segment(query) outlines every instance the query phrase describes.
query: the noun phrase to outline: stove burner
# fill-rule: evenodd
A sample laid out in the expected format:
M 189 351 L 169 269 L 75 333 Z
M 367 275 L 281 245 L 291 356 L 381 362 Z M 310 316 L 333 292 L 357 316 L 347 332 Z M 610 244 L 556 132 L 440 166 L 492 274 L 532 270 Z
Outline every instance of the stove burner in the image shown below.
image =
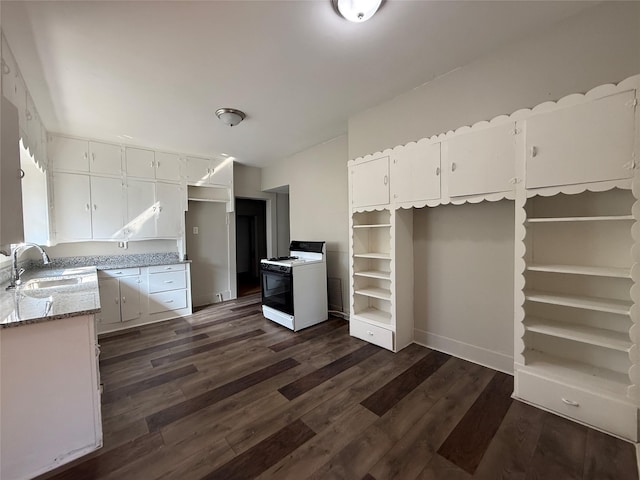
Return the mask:
M 283 256 L 281 257 L 274 257 L 267 259 L 270 261 L 275 261 L 290 260 L 294 260 L 300 258 L 296 256 Z

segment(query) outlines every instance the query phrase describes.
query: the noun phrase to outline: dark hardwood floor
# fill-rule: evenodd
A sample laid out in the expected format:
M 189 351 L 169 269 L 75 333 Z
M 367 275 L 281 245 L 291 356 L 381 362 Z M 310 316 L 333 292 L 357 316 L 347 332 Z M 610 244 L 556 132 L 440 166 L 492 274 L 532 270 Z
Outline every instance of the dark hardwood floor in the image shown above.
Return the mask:
M 39 478 L 62 480 L 116 479 L 121 480 L 190 479 L 401 479 L 550 479 L 638 480 L 633 445 L 510 399 L 514 381 L 510 376 L 412 344 L 397 355 L 348 336 L 348 324 L 336 318 L 296 334 L 261 317 L 258 295 L 203 308 L 194 315 L 101 338 L 101 376 L 104 387 L 102 402 L 104 445 L 103 449 Z

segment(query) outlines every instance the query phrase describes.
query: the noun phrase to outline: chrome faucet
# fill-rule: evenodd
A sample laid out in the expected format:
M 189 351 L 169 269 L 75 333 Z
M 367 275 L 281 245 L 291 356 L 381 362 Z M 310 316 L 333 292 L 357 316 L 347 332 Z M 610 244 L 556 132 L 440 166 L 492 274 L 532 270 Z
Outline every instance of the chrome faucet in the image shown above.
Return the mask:
M 18 264 L 17 260 L 20 253 L 32 247 L 38 249 L 42 257 L 43 262 L 45 265 L 50 263 L 50 259 L 47 253 L 37 244 L 25 242 L 13 246 L 11 253 L 12 261 L 12 270 L 11 281 L 8 287 L 6 288 L 7 290 L 15 288 L 21 284 L 20 276 L 24 272 L 24 268 L 18 268 Z

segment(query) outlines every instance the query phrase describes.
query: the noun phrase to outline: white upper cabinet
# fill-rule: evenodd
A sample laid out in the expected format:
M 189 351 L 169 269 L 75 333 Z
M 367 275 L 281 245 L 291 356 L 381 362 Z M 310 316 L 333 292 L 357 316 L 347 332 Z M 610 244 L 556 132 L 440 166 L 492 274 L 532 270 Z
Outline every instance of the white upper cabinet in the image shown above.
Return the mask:
M 126 147 L 125 150 L 126 172 L 128 176 L 155 179 L 155 156 L 154 151 L 143 149 L 130 147 Z
M 629 178 L 633 175 L 634 123 L 635 114 L 634 110 L 635 90 L 629 90 L 589 102 L 536 115 L 526 120 L 526 188 L 533 188 L 600 181 Z
M 448 171 L 448 187 L 450 196 L 456 196 L 475 195 L 513 190 L 515 182 L 515 161 L 516 157 L 515 124 L 511 122 L 506 124 L 475 131 L 468 131 L 443 142 L 446 160 L 445 164 Z
M 392 153 L 391 174 L 391 189 L 394 202 L 406 202 L 435 199 L 440 198 L 441 158 L 441 152 L 440 143 L 411 143 L 397 150 Z
M 171 153 L 155 152 L 156 175 L 156 179 L 168 181 L 179 181 L 181 177 L 180 166 L 180 159 L 178 155 Z
M 187 157 L 187 166 L 186 170 L 187 184 L 197 186 L 217 185 L 230 187 L 233 179 L 233 162 L 230 160 L 216 160 L 193 157 Z
M 185 203 L 185 195 L 184 191 L 180 185 L 161 183 L 156 183 L 156 202 L 157 208 L 156 233 L 158 238 L 174 238 L 180 236 L 183 230 Z
M 124 225 L 123 218 L 124 202 L 122 181 L 117 178 L 99 177 L 91 176 L 91 187 L 92 217 L 92 237 L 95 239 L 118 239 L 124 237 L 123 227 Z
M 126 147 L 125 151 L 126 167 L 126 172 L 128 176 L 149 179 L 155 179 L 167 181 L 180 182 L 180 159 L 178 155 L 169 153 L 157 152 L 145 149 L 130 147 Z
M 49 157 L 52 162 L 55 170 L 69 170 L 83 172 L 89 172 L 89 142 L 85 140 L 81 140 L 64 137 L 52 136 L 49 141 L 48 150 Z
M 92 173 L 116 175 L 120 175 L 122 170 L 122 160 L 121 147 L 118 145 L 89 141 L 90 161 L 90 172 Z
M 21 168 L 20 158 L 18 114 L 16 107 L 3 97 L 1 104 L 2 121 L 1 126 L 1 132 L 0 193 L 0 245 L 5 245 L 22 242 L 24 238 Z
M 390 190 L 389 189 L 389 156 L 384 156 L 379 158 L 356 164 L 351 167 L 351 195 L 352 207 L 357 208 L 357 207 L 377 205 L 385 205 L 389 203 Z
M 153 182 L 129 179 L 127 181 L 127 215 L 125 225 L 125 233 L 128 239 L 147 238 L 151 238 L 155 237 L 155 221 L 157 206 L 155 203 L 155 186 Z
M 53 189 L 56 237 L 58 241 L 71 240 L 87 240 L 92 238 L 91 223 L 91 200 L 90 177 L 86 175 L 63 173 L 53 173 Z

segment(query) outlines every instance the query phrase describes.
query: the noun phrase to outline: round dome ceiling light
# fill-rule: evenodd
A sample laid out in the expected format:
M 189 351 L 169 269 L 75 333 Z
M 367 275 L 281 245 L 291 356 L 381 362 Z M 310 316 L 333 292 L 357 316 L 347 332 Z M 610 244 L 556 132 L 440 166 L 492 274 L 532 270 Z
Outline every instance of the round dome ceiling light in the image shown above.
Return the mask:
M 232 127 L 240 123 L 246 117 L 245 113 L 239 110 L 231 108 L 219 108 L 215 113 L 218 118 L 224 123 Z
M 352 22 L 361 23 L 366 21 L 372 17 L 377 11 L 382 3 L 383 0 L 332 0 L 333 7 L 339 14 L 347 20 Z

